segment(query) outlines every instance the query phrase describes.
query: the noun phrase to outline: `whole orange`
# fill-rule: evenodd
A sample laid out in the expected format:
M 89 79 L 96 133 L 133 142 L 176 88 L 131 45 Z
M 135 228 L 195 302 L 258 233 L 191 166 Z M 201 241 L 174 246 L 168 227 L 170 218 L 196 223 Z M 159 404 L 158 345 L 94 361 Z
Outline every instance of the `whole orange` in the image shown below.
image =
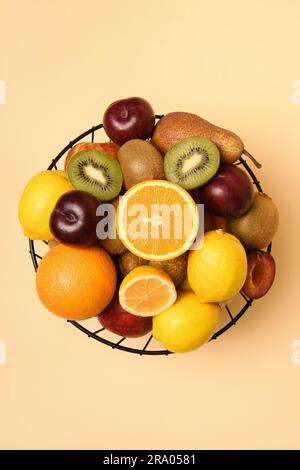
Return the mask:
M 116 286 L 116 272 L 114 264 L 110 256 L 100 247 L 92 247 L 84 248 L 69 246 L 58 244 L 45 255 L 41 261 L 38 268 L 36 280 L 36 285 L 38 296 L 45 307 L 54 314 L 66 319 L 75 320 L 84 320 L 98 315 L 111 301 L 115 292 Z

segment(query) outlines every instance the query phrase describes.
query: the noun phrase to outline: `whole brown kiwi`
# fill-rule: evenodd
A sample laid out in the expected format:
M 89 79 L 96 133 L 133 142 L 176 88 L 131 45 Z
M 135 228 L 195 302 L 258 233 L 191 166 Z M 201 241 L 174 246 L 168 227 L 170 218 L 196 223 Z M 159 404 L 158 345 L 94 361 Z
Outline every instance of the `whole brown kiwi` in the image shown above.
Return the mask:
M 172 279 L 176 288 L 186 279 L 187 275 L 187 265 L 188 253 L 185 253 L 176 258 L 164 261 L 151 261 L 148 263 L 152 266 L 160 268 L 164 270 Z
M 255 194 L 253 205 L 247 213 L 241 217 L 234 219 L 227 220 L 227 231 L 237 237 L 247 249 L 255 250 L 259 250 L 267 247 L 272 240 L 277 230 L 279 222 L 279 215 L 277 207 L 271 198 L 267 194 L 259 192 Z
M 118 159 L 122 170 L 125 188 L 128 189 L 138 183 L 146 180 L 159 179 L 164 179 L 164 165 L 162 156 L 159 152 L 150 142 L 138 139 L 132 139 L 121 146 L 118 152 Z
M 172 112 L 161 118 L 157 124 L 154 130 L 151 141 L 154 146 L 159 150 L 161 154 L 165 155 L 170 148 L 177 143 L 185 138 L 198 136 L 210 139 L 219 149 L 222 161 L 233 163 L 239 159 L 244 150 L 244 145 L 240 137 L 230 131 L 212 124 L 199 116 L 191 113 L 181 112 Z M 247 151 L 247 154 L 259 168 L 260 166 Z
M 117 231 L 116 232 L 116 238 L 108 238 L 101 240 L 98 241 L 99 245 L 106 250 L 109 254 L 114 255 L 125 253 L 127 250 L 126 248 L 121 241 L 118 236 Z M 118 205 L 119 201 L 118 197 L 113 200 L 109 202 L 114 205 L 116 212 Z
M 110 239 L 108 238 L 103 240 L 99 240 L 99 245 L 106 250 L 109 254 L 114 255 L 120 254 L 126 252 L 126 248 L 125 247 L 120 240 L 117 235 L 116 239 Z
M 148 261 L 140 258 L 130 252 L 122 253 L 119 257 L 119 266 L 122 274 L 125 276 L 131 271 L 135 268 L 142 265 L 148 264 Z

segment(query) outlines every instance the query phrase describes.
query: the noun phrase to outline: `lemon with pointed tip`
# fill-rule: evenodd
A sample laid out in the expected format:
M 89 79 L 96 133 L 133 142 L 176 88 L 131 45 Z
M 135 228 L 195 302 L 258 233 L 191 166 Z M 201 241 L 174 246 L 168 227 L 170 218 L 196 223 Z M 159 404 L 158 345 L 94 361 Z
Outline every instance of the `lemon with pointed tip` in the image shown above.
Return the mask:
M 53 171 L 47 170 L 38 173 L 28 182 L 22 194 L 19 204 L 19 220 L 25 235 L 33 240 L 50 240 L 54 238 L 50 230 L 49 224 L 50 216 L 59 198 L 65 193 L 74 189 L 68 180 L 65 173 L 59 170 Z
M 191 287 L 201 302 L 223 302 L 235 296 L 241 289 L 245 282 L 247 271 L 247 256 L 244 248 L 237 238 L 219 229 L 220 230 L 210 231 L 205 233 L 204 238 L 199 241 L 198 249 L 190 251 L 188 261 L 188 280 Z
M 202 304 L 193 292 L 180 292 L 175 303 L 169 308 L 153 318 L 153 336 L 162 343 L 165 348 L 173 352 L 187 352 L 195 349 L 206 343 L 213 335 L 216 330 L 219 319 L 221 309 L 219 305 L 214 303 L 206 304 Z

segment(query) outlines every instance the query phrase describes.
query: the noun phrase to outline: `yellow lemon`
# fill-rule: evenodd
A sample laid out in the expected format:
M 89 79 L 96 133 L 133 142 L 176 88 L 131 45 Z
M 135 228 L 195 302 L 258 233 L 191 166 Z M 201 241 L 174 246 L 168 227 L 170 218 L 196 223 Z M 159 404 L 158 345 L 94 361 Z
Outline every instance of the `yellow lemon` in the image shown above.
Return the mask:
M 204 233 L 204 238 L 200 243 L 199 248 L 190 252 L 188 260 L 188 280 L 191 287 L 201 302 L 220 302 L 228 300 L 237 294 L 240 290 L 245 282 L 247 271 L 247 258 L 245 250 L 240 242 L 236 237 L 221 230 L 217 230 Z
M 178 294 L 176 302 L 169 308 L 159 315 L 153 317 L 153 336 L 161 342 L 166 349 L 175 352 L 187 352 L 199 347 L 208 341 L 212 336 L 216 330 L 219 319 L 221 309 L 219 305 L 214 303 L 208 304 L 202 304 L 193 292 L 182 292 Z
M 56 203 L 60 196 L 66 192 L 73 190 L 73 188 L 67 179 L 66 174 L 62 171 L 59 170 L 55 171 L 43 171 L 35 175 L 27 184 L 22 194 L 19 205 L 19 221 L 23 228 L 25 236 L 35 240 L 48 240 L 53 239 L 49 225 L 49 220 Z
M 148 266 L 143 265 L 135 268 L 127 274 L 120 285 L 119 294 L 119 300 L 123 309 L 132 314 L 145 317 L 156 315 L 169 307 L 175 302 L 177 295 L 175 287 L 173 282 L 169 275 L 160 268 L 156 267 Z

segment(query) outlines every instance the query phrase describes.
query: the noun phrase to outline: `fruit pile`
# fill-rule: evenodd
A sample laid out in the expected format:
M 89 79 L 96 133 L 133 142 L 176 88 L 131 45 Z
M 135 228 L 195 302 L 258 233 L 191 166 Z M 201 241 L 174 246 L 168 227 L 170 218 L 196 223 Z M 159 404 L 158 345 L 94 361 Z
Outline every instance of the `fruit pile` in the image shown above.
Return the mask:
M 155 126 L 155 114 L 149 103 L 141 98 L 130 98 L 111 103 L 103 117 L 103 127 L 110 141 L 103 143 L 80 142 L 72 147 L 65 158 L 64 170 L 43 171 L 34 176 L 25 187 L 19 205 L 19 219 L 26 236 L 33 240 L 47 240 L 50 249 L 42 259 L 37 270 L 36 287 L 39 298 L 46 308 L 56 315 L 69 320 L 84 320 L 94 317 L 108 330 L 123 337 L 136 338 L 150 332 L 167 349 L 174 352 L 186 352 L 201 346 L 213 336 L 219 321 L 221 306 L 241 291 L 250 299 L 260 298 L 271 288 L 275 274 L 275 262 L 271 255 L 264 250 L 274 238 L 278 224 L 278 210 L 271 198 L 265 193 L 255 192 L 248 175 L 236 164 L 243 153 L 249 156 L 255 164 L 260 165 L 245 150 L 242 140 L 234 133 L 213 125 L 196 115 L 184 112 L 172 112 L 162 117 Z

